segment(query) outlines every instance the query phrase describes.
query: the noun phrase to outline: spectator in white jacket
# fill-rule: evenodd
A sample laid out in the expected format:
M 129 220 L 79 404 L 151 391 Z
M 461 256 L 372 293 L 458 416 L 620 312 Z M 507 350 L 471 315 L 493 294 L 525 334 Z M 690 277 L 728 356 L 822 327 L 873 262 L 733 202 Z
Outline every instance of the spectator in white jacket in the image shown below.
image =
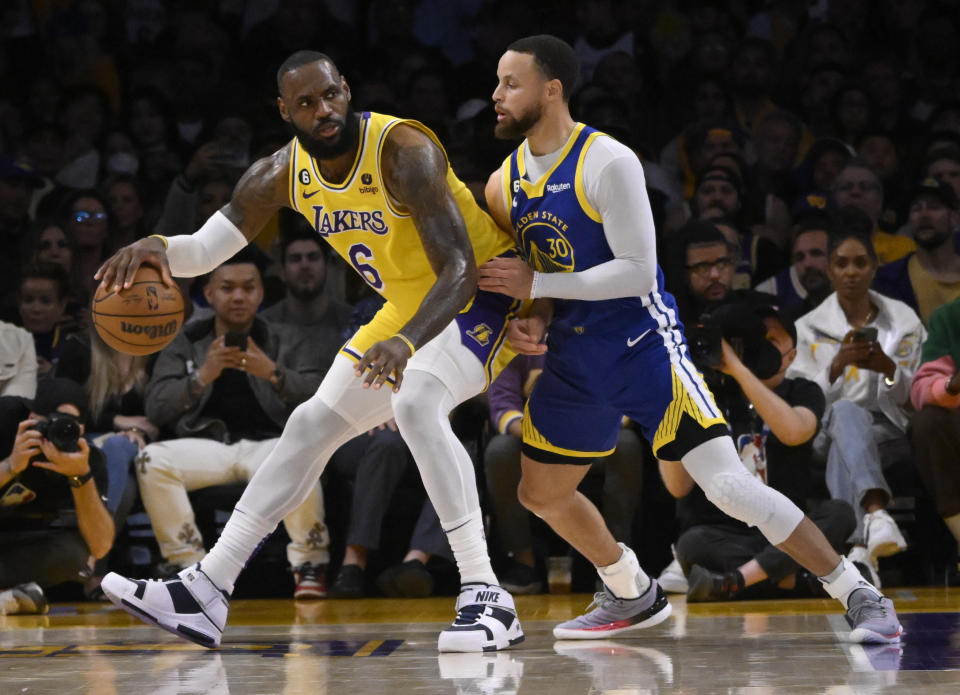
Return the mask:
M 834 291 L 818 307 L 797 320 L 798 353 L 787 377 L 804 377 L 817 383 L 825 393 L 828 407 L 815 443 L 815 452 L 826 459 L 826 483 L 833 498 L 848 501 L 858 513 L 858 527 L 850 541 L 855 545 L 848 557 L 871 568 L 875 579 L 878 559 L 904 550 L 907 542 L 887 510 L 892 494 L 882 470 L 911 460 L 911 451 L 906 432 L 908 421 L 906 410 L 912 377 L 917 369 L 926 332 L 919 317 L 908 305 L 869 290 L 879 263 L 867 229 L 854 224 L 836 231 L 828 243 L 828 273 Z
M 37 388 L 38 366 L 33 337 L 29 332 L 22 328 L 9 323 L 0 321 L 0 396 L 18 396 L 33 399 Z

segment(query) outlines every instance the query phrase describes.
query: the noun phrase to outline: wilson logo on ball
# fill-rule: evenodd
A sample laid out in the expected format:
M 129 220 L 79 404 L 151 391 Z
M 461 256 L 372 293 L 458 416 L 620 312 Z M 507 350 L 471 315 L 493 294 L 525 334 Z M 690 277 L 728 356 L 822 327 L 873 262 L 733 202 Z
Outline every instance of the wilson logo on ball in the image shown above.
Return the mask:
M 173 335 L 178 331 L 180 322 L 177 319 L 160 325 L 146 325 L 132 324 L 125 321 L 121 321 L 121 332 L 133 335 L 143 335 L 151 339 Z

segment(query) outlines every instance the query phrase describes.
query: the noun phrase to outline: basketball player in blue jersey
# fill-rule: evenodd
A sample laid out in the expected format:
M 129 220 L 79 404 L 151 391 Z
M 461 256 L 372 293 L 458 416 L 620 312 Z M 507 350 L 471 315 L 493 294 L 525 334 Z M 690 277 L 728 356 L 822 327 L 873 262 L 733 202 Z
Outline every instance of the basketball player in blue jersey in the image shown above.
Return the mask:
M 505 344 L 506 324 L 521 303 L 503 295 L 476 291 L 477 264 L 513 250 L 514 242 L 479 206 L 451 169 L 437 137 L 422 123 L 351 109 L 349 85 L 328 56 L 304 50 L 291 56 L 278 70 L 278 109 L 295 137 L 279 151 L 254 163 L 239 181 L 230 201 L 193 234 L 143 239 L 119 251 L 96 273 L 103 286 L 129 286 L 142 262 L 159 267 L 168 284 L 173 276 L 194 276 L 209 272 L 240 250 L 281 207 L 290 207 L 304 215 L 317 231 L 386 301 L 381 310 L 344 345 L 314 396 L 292 411 L 277 445 L 249 483 L 214 548 L 201 562 L 166 581 L 129 580 L 111 572 L 101 584 L 108 597 L 131 614 L 209 648 L 219 646 L 227 615 L 229 593 L 247 561 L 282 518 L 301 503 L 339 445 L 393 417 L 414 456 L 461 572 L 456 621 L 439 635 L 439 651 L 478 652 L 504 649 L 525 639 L 511 595 L 499 586 L 488 557 L 472 461 L 451 428 L 448 415 L 456 404 L 479 393 L 514 354 Z M 195 374 L 189 378 L 189 391 L 198 400 L 213 387 Z M 266 370 L 260 377 L 282 386 L 283 372 Z M 239 368 L 254 370 L 244 359 Z
M 518 490 L 520 500 L 595 565 L 604 586 L 585 614 L 555 627 L 554 636 L 561 639 L 600 639 L 662 622 L 672 611 L 659 585 L 642 570 L 633 551 L 614 539 L 596 508 L 577 489 L 593 458 L 611 453 L 623 414 L 639 423 L 658 457 L 669 465 L 683 465 L 714 503 L 726 513 L 760 529 L 770 541 L 820 577 L 828 593 L 845 604 L 854 627 L 851 638 L 861 642 L 896 642 L 902 633 L 892 602 L 866 581 L 849 561 L 836 554 L 816 526 L 787 498 L 754 478 L 741 463 L 721 413 L 689 357 L 673 298 L 663 290 L 663 276 L 656 262 L 654 226 L 640 163 L 631 149 L 571 118 L 567 99 L 580 71 L 574 51 L 560 39 L 544 34 L 515 41 L 498 62 L 498 84 L 493 94 L 497 115 L 496 136 L 526 139 L 491 178 L 485 193 L 494 219 L 514 230 L 526 259 L 497 258 L 481 266 L 479 287 L 518 298 L 535 298 L 531 316 L 513 321 L 507 336 L 521 352 L 546 353 L 545 368 L 528 401 L 523 420 L 522 478 Z

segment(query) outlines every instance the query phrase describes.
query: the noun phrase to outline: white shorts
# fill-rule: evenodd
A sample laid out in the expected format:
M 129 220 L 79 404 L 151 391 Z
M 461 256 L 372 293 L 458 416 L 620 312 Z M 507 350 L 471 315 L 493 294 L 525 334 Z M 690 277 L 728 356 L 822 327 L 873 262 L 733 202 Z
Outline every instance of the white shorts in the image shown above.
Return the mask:
M 355 375 L 354 368 L 357 361 L 351 354 L 351 340 L 337 356 L 318 389 L 317 396 L 330 408 L 350 423 L 359 434 L 393 417 L 392 398 L 403 396 L 403 385 L 396 395 L 389 384 L 384 384 L 379 390 L 362 388 L 363 379 Z M 458 404 L 482 392 L 487 387 L 487 371 L 476 355 L 462 343 L 461 329 L 454 320 L 440 334 L 416 351 L 405 367 L 405 374 L 418 371 L 428 373 L 438 378 L 450 392 Z

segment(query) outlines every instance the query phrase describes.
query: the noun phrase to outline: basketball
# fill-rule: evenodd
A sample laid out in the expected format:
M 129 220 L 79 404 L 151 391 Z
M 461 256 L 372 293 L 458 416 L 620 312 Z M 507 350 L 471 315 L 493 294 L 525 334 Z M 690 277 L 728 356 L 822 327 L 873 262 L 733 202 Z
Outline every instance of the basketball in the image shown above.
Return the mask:
M 111 347 L 120 352 L 132 355 L 145 355 L 159 351 L 172 341 L 182 325 L 184 318 L 184 300 L 178 288 L 165 286 L 157 269 L 144 265 L 138 269 L 131 287 L 117 292 L 98 287 L 92 302 L 92 321 L 99 335 Z

